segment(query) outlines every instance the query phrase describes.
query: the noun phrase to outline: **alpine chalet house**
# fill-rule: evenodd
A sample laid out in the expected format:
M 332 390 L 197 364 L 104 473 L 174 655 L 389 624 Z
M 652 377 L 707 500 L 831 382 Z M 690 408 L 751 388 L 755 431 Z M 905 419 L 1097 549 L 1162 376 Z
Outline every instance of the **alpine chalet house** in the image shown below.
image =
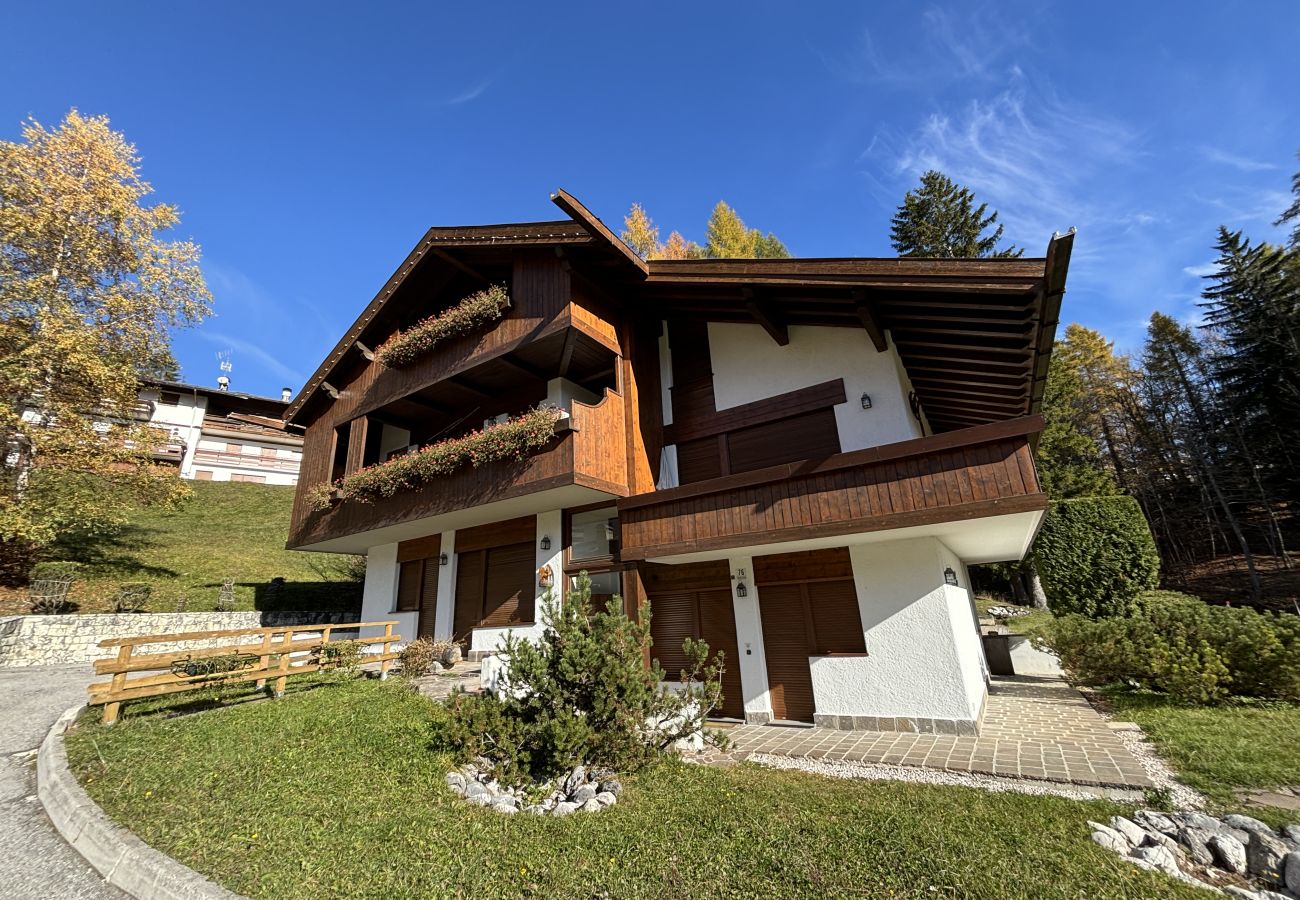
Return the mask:
M 839 727 L 969 734 L 979 730 L 987 679 L 966 566 L 1023 557 L 1047 509 L 1031 456 L 1073 235 L 1053 238 L 1044 259 L 721 259 L 642 261 L 570 194 L 553 196 L 566 220 L 429 229 L 287 409 L 287 423 L 306 428 L 290 548 L 368 555 L 363 616 L 400 619 L 402 635 L 453 638 L 479 656 L 493 651 L 506 633 L 537 634 L 548 589 L 559 595 L 586 569 L 599 603 L 619 593 L 630 611 L 649 599 L 655 655 L 670 674 L 683 666 L 682 642 L 695 635 L 726 654 L 724 715 L 753 722 L 800 721 Z

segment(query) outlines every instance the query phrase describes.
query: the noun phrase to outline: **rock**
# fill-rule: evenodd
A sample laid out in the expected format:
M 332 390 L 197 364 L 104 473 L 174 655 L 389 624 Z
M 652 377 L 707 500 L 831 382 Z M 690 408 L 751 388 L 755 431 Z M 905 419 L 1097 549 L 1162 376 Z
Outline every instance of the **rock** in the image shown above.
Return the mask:
M 1145 870 L 1155 872 L 1160 870 L 1156 866 L 1145 860 L 1127 856 L 1123 858 L 1125 862 L 1130 863 Z
M 1094 833 L 1099 832 L 1110 836 L 1124 845 L 1126 849 L 1121 852 L 1127 853 L 1132 845 L 1122 833 L 1106 825 L 1090 820 L 1086 823 L 1092 828 Z
M 1136 849 L 1129 855 L 1133 858 L 1145 861 L 1170 875 L 1177 876 L 1180 872 L 1175 854 L 1169 848 L 1162 846 L 1144 846 Z
M 445 781 L 448 787 L 458 794 L 464 796 L 466 788 L 466 780 L 463 774 L 454 771 L 446 774 Z
M 1283 867 L 1284 883 L 1287 889 L 1292 893 L 1300 896 L 1300 851 L 1291 851 L 1284 856 Z
M 1213 834 L 1207 843 L 1218 867 L 1235 874 L 1243 874 L 1246 870 L 1246 849 L 1243 843 L 1230 835 L 1224 834 Z
M 1093 842 L 1106 849 L 1126 857 L 1129 851 L 1129 845 L 1123 837 L 1111 829 L 1092 831 L 1091 838 Z
M 1262 833 L 1272 836 L 1276 836 L 1270 826 L 1259 820 L 1245 815 L 1234 814 L 1224 817 L 1223 822 L 1227 826 L 1251 833 Z
M 1277 885 L 1283 884 L 1282 863 L 1289 850 L 1283 842 L 1271 834 L 1271 829 L 1270 833 L 1256 832 L 1252 833 L 1246 848 L 1247 871 L 1252 875 L 1259 878 L 1268 884 Z
M 596 787 L 590 784 L 583 784 L 571 793 L 570 800 L 573 802 L 581 805 L 595 798 L 597 791 Z
M 545 815 L 549 812 L 547 808 L 540 804 L 531 804 L 524 808 L 526 812 L 536 815 Z
M 612 778 L 608 778 L 600 782 L 599 787 L 599 792 L 605 792 L 613 794 L 617 797 L 621 794 L 623 787 L 619 780 Z
M 576 792 L 579 787 L 585 783 L 586 775 L 584 767 L 578 764 L 566 778 L 563 785 L 563 790 L 566 795 L 571 795 Z
M 1110 825 L 1112 829 L 1122 834 L 1132 846 L 1141 846 L 1147 836 L 1144 829 L 1123 816 L 1113 816 L 1110 820 Z
M 555 807 L 551 814 L 558 817 L 562 816 L 566 816 L 573 813 L 579 808 L 577 804 L 566 802 L 559 802 Z
M 1153 810 L 1138 810 L 1132 817 L 1133 821 L 1148 830 L 1158 831 L 1165 834 L 1172 835 L 1178 831 L 1179 826 L 1169 816 Z
M 1282 835 L 1288 840 L 1300 847 L 1300 825 L 1290 824 L 1282 826 L 1281 831 Z
M 466 799 L 473 801 L 480 797 L 485 797 L 491 800 L 491 793 L 487 787 L 476 781 L 468 781 L 465 786 L 464 795 Z
M 1199 812 L 1183 812 L 1175 815 L 1174 819 L 1181 824 L 1201 828 L 1216 834 L 1227 834 L 1233 837 L 1244 845 L 1249 840 L 1249 832 L 1230 826 L 1216 818 Z
M 509 814 L 516 814 L 518 810 L 513 799 L 505 796 L 499 796 L 492 804 L 492 809 L 499 812 Z
M 583 812 L 597 812 L 604 807 L 593 797 L 580 806 Z
M 1196 863 L 1206 866 L 1213 864 L 1215 858 L 1209 847 L 1209 840 L 1214 837 L 1214 833 L 1192 826 L 1184 826 L 1178 833 L 1178 840 L 1187 850 L 1190 856 Z
M 616 795 L 610 792 L 602 791 L 595 795 L 595 800 L 603 806 L 609 806 L 614 805 L 617 801 Z

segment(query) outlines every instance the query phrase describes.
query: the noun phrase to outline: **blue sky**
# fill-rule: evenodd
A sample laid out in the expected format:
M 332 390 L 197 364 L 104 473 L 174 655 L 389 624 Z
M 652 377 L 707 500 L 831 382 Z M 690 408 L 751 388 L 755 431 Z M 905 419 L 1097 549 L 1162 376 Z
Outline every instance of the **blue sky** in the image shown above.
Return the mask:
M 0 57 L 0 137 L 13 140 L 27 115 L 53 124 L 70 108 L 105 115 L 137 145 L 158 197 L 182 207 L 181 233 L 200 242 L 217 315 L 175 339 L 185 378 L 212 384 L 219 350 L 231 350 L 234 388 L 268 394 L 300 385 L 428 226 L 559 218 L 547 195 L 563 185 L 615 228 L 632 202 L 642 201 L 661 228 L 699 239 L 712 204 L 726 198 L 752 226 L 776 232 L 797 256 L 889 255 L 888 222 L 894 208 L 924 168 L 940 167 L 1000 210 L 1010 240 L 1041 256 L 1053 230 L 1079 227 L 1064 316 L 1102 330 L 1126 350 L 1139 345 L 1146 318 L 1157 307 L 1190 321 L 1220 222 L 1269 240 L 1299 163 L 1300 3 L 1040 3 L 463 4 L 14 4 L 4 14 L 11 39 Z

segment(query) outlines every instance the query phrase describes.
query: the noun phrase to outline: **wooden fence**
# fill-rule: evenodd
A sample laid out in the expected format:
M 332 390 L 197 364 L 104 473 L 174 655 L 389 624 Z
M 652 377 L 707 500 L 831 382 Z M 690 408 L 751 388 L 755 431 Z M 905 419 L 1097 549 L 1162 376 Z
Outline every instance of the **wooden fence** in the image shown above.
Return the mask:
M 95 662 L 95 673 L 112 675 L 111 680 L 89 685 L 90 705 L 105 705 L 104 724 L 113 724 L 117 719 L 123 702 L 235 683 L 254 682 L 259 689 L 272 682 L 272 695 L 282 697 L 288 677 L 332 668 L 326 648 L 335 633 L 369 627 L 384 627 L 383 635 L 356 639 L 362 651 L 357 660 L 361 664 L 379 662 L 381 678 L 386 677 L 391 661 L 399 656 L 390 646 L 402 638 L 392 632 L 396 621 L 287 626 L 190 632 L 107 639 L 98 644 L 104 648 L 117 648 L 117 656 Z M 193 642 L 202 644 L 194 648 L 151 653 L 137 653 L 137 648 L 152 644 L 184 644 Z M 375 645 L 380 645 L 380 652 L 364 652 Z

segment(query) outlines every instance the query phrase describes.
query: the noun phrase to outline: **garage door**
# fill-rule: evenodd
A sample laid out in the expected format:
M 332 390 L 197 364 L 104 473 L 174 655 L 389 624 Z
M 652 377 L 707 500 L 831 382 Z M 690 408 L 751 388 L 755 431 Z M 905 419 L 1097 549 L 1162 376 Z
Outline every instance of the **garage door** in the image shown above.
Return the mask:
M 865 642 L 847 549 L 840 549 L 758 557 L 754 561 L 771 703 L 775 720 L 811 722 L 815 711 L 809 656 L 865 653 Z

